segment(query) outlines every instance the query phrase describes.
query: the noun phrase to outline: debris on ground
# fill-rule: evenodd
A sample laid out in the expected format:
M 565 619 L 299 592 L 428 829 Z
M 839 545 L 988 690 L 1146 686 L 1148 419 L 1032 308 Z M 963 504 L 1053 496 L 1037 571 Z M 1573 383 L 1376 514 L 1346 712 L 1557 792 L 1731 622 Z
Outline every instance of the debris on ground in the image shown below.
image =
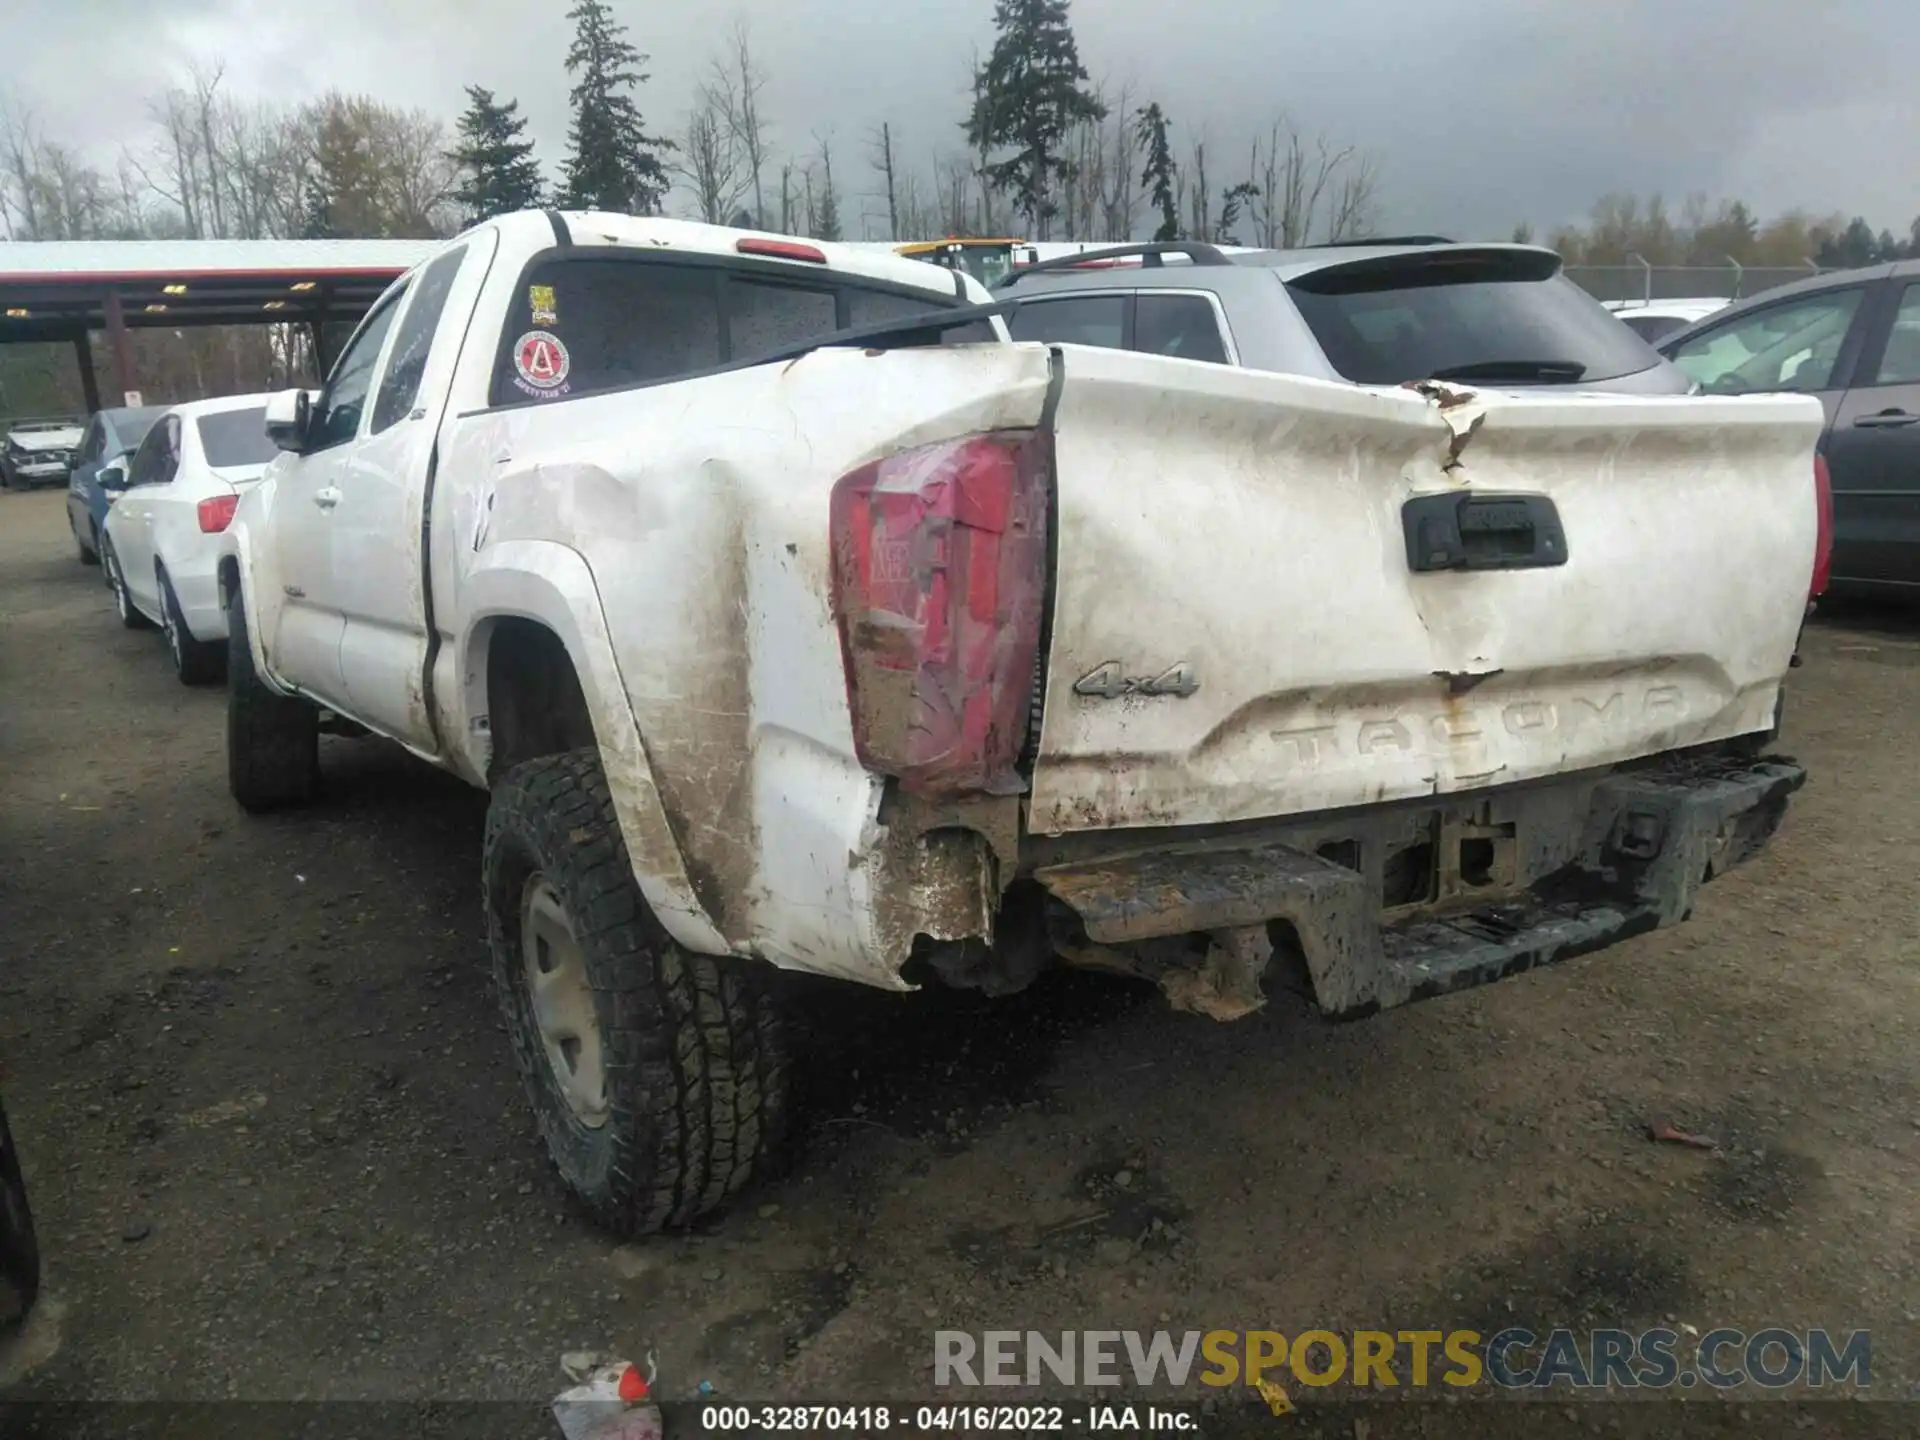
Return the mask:
M 1648 1127 L 1649 1138 L 1654 1142 L 1674 1144 L 1696 1149 L 1711 1151 L 1719 1149 L 1719 1142 L 1711 1137 L 1682 1131 L 1667 1122 L 1655 1122 Z
M 649 1354 L 647 1375 L 626 1360 L 608 1360 L 593 1352 L 569 1352 L 561 1357 L 561 1366 L 577 1383 L 557 1396 L 550 1407 L 567 1440 L 662 1440 L 664 1428 L 661 1412 L 651 1397 L 656 1364 Z

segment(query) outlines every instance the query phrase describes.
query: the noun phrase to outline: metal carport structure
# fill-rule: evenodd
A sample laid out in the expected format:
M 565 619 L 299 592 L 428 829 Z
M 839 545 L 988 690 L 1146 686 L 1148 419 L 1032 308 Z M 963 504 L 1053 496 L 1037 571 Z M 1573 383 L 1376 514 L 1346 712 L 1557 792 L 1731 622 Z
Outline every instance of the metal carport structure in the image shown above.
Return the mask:
M 296 324 L 308 326 L 321 373 L 328 365 L 325 325 L 358 320 L 394 279 L 432 252 L 438 242 L 410 240 L 181 241 L 0 242 L 0 345 L 24 342 L 71 342 L 89 414 L 102 407 L 89 336 L 95 331 L 105 335 L 117 397 L 140 390 L 126 338 L 130 329 L 252 324 Z

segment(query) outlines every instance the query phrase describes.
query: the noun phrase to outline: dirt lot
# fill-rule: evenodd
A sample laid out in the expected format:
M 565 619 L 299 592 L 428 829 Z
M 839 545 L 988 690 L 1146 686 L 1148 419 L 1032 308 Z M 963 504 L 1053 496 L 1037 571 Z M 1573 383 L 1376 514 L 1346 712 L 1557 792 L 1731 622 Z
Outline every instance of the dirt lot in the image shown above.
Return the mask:
M 785 1398 L 918 1395 L 929 1378 L 933 1328 L 1489 1326 L 1507 1323 L 1872 1328 L 1876 1394 L 1918 1395 L 1920 927 L 1913 865 L 1920 848 L 1920 626 L 1864 612 L 1817 629 L 1791 695 L 1786 745 L 1814 774 L 1770 852 L 1709 890 L 1691 923 L 1579 963 L 1340 1028 L 1282 1004 L 1234 1027 L 1171 1013 L 1151 994 L 1080 976 L 995 1004 L 942 992 L 902 998 L 826 986 L 802 997 L 817 1034 L 805 1161 L 700 1232 L 621 1249 L 578 1217 L 547 1167 L 516 1085 L 485 977 L 476 878 L 484 799 L 378 743 L 325 741 L 329 796 L 310 813 L 246 819 L 224 789 L 223 694 L 181 688 L 155 635 L 119 629 L 96 571 L 75 563 L 58 493 L 0 496 L 0 1073 L 41 1224 L 57 1349 L 25 1382 L 45 1397 L 551 1397 L 563 1350 L 657 1351 L 663 1392 Z M 1726 1141 L 1718 1155 L 1647 1142 L 1655 1118 Z

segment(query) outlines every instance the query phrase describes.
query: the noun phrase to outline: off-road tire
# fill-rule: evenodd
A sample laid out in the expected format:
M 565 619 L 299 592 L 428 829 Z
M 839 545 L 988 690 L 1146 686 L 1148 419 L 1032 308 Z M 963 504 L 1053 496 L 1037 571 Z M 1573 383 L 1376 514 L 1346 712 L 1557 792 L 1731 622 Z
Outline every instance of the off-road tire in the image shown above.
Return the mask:
M 178 677 L 183 685 L 198 686 L 210 684 L 225 677 L 226 642 L 197 641 L 187 626 L 169 577 L 162 568 L 157 574 L 164 619 L 163 630 Z
M 319 783 L 319 713 L 315 707 L 300 698 L 280 695 L 263 684 L 254 667 L 248 636 L 248 621 L 243 600 L 236 594 L 229 600 L 227 660 L 228 696 L 227 738 L 229 791 L 242 808 L 256 814 L 311 801 Z
M 135 605 L 127 588 L 125 576 L 118 556 L 110 539 L 103 540 L 102 564 L 120 621 L 124 629 L 140 631 L 153 629 L 152 623 Z
M 4 1109 L 0 1107 L 0 1336 L 5 1336 L 22 1322 L 39 1292 L 40 1264 L 35 1234 L 18 1159 L 7 1123 Z
M 693 954 L 677 944 L 654 917 L 638 888 L 597 752 L 587 749 L 530 760 L 509 770 L 493 787 L 483 857 L 483 897 L 498 998 L 519 1070 L 555 1168 L 600 1225 L 619 1235 L 638 1235 L 686 1225 L 741 1191 L 781 1153 L 788 1092 L 784 1041 L 774 1001 L 752 963 Z M 554 1079 L 533 1013 L 521 950 L 521 902 L 529 877 L 538 870 L 557 895 L 576 934 L 592 991 L 606 1073 L 607 1118 L 595 1129 L 578 1119 Z

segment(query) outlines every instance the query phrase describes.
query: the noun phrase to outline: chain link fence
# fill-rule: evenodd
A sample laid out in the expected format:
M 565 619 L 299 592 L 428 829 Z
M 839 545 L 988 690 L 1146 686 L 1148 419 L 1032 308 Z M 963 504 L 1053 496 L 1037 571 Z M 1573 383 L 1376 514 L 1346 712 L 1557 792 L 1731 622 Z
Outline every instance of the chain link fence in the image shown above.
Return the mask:
M 1673 299 L 1721 297 L 1731 300 L 1744 298 L 1778 286 L 1824 273 L 1822 268 L 1810 260 L 1798 266 L 1744 267 L 1730 263 L 1720 266 L 1566 265 L 1565 273 L 1600 301 Z

